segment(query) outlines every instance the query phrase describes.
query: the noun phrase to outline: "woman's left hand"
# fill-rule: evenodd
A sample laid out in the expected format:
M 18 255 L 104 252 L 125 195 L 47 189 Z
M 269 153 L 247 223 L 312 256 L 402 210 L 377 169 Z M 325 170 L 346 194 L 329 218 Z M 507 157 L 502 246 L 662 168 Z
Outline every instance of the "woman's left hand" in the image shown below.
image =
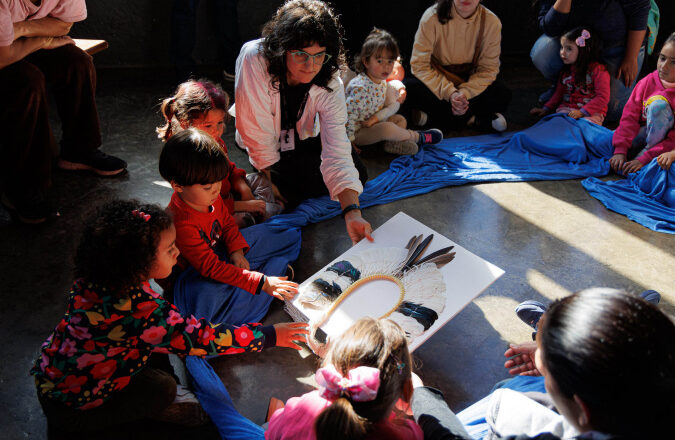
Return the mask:
M 362 218 L 360 210 L 352 210 L 345 215 L 346 228 L 354 246 L 365 237 L 370 241 L 375 241 L 371 235 L 372 233 L 372 227 L 366 220 Z
M 636 58 L 630 57 L 625 57 L 622 62 L 617 72 L 617 79 L 621 79 L 626 87 L 629 87 L 633 82 L 637 76 L 638 72 L 638 63 Z

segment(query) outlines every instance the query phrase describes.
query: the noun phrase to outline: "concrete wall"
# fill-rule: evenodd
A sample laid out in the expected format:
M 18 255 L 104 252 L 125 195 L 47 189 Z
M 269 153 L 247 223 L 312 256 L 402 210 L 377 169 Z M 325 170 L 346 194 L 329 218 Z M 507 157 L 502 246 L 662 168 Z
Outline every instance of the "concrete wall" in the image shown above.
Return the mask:
M 88 0 L 88 19 L 74 25 L 71 33 L 74 37 L 107 39 L 110 49 L 96 55 L 97 67 L 161 67 L 170 65 L 169 47 L 171 0 Z M 419 19 L 426 8 L 435 2 L 432 0 L 337 0 L 332 3 L 342 17 L 347 39 L 346 44 L 348 48 L 358 48 L 365 36 L 373 26 L 385 28 L 397 37 L 403 55 L 408 59 Z M 500 16 L 504 24 L 504 53 L 526 53 L 536 37 L 536 30 L 529 5 L 531 0 L 484 0 L 484 4 Z M 240 32 L 243 42 L 258 37 L 262 26 L 283 2 L 282 0 L 238 0 Z M 194 55 L 196 62 L 203 64 L 214 64 L 216 60 L 216 41 L 213 35 L 216 27 L 211 21 L 210 7 L 212 0 L 201 0 L 199 7 L 197 39 Z
M 169 54 L 170 16 L 172 2 L 186 0 L 88 0 L 89 18 L 73 26 L 72 36 L 87 38 L 102 38 L 108 40 L 110 48 L 96 56 L 97 67 L 162 67 L 171 65 Z M 335 0 L 331 3 L 339 13 L 346 32 L 345 44 L 349 50 L 357 50 L 370 29 L 375 26 L 390 30 L 398 40 L 403 56 L 409 58 L 416 29 L 422 13 L 435 0 Z M 527 54 L 538 34 L 532 0 L 483 0 L 483 4 L 499 16 L 503 25 L 503 55 Z M 243 41 L 257 38 L 263 25 L 284 0 L 238 0 L 240 34 Z M 216 63 L 217 53 L 216 41 L 213 35 L 216 28 L 209 10 L 215 0 L 201 0 L 199 7 L 197 39 L 193 57 L 198 63 L 208 65 Z M 660 42 L 675 29 L 672 17 L 675 12 L 675 3 L 670 0 L 657 0 L 661 10 L 661 21 Z

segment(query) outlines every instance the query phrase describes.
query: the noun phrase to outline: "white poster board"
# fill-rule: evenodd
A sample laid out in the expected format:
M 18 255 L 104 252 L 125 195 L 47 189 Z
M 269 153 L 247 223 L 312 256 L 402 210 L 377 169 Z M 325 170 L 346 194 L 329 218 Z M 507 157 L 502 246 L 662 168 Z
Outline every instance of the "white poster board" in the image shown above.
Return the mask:
M 454 246 L 455 258 L 450 262 L 439 268 L 445 285 L 445 304 L 437 319 L 428 329 L 410 341 L 410 351 L 413 351 L 450 320 L 491 284 L 504 273 L 502 269 L 484 260 L 402 212 L 401 211 L 373 232 L 374 242 L 363 240 L 332 261 L 300 285 L 300 292 L 287 307 L 288 312 L 296 319 L 300 316 L 298 311 L 310 320 L 318 320 L 325 310 L 310 307 L 301 302 L 302 293 L 311 288 L 311 283 L 323 273 L 331 265 L 346 258 L 369 254 L 363 252 L 377 248 L 405 248 L 411 237 L 422 234 L 426 237 L 431 234 L 435 236 L 422 256 L 449 246 Z M 399 288 L 395 283 L 387 280 L 375 280 L 357 288 L 353 293 L 344 300 L 321 328 L 328 335 L 333 337 L 341 334 L 355 321 L 363 317 L 380 317 L 394 306 L 399 299 Z

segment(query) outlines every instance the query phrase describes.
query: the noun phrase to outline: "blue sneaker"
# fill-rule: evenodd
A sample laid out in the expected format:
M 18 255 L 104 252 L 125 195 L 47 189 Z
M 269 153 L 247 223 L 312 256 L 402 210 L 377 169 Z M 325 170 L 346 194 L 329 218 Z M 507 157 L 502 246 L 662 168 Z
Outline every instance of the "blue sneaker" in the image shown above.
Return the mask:
M 436 129 L 430 129 L 426 130 L 417 132 L 419 136 L 417 143 L 420 146 L 437 144 L 443 140 L 443 134 L 440 130 Z
M 653 290 L 647 290 L 643 292 L 638 296 L 655 305 L 658 305 L 660 302 L 661 296 L 657 291 Z
M 518 317 L 525 323 L 531 327 L 536 331 L 538 322 L 546 310 L 546 306 L 542 303 L 537 301 L 532 300 L 528 300 L 521 303 L 516 307 L 515 311 Z

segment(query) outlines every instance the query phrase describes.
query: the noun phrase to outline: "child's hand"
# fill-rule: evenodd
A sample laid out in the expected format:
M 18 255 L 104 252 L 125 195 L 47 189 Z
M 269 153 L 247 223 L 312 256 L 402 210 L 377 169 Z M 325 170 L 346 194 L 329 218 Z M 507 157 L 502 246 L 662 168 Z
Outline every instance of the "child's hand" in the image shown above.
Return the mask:
M 631 172 L 636 172 L 642 168 L 643 164 L 639 161 L 636 159 L 634 159 L 623 164 L 622 170 L 624 174 L 633 173 Z
M 544 108 L 534 107 L 536 108 L 532 108 L 529 113 L 532 115 L 539 117 L 543 117 L 547 115 L 549 113 L 548 109 Z
M 505 362 L 504 367 L 509 369 L 509 374 L 513 375 L 534 376 L 542 376 L 535 364 L 535 355 L 537 348 L 536 342 L 529 342 L 519 345 L 511 344 L 504 354 L 504 356 L 510 358 L 510 359 Z
M 307 323 L 281 323 L 273 325 L 276 333 L 276 347 L 282 347 L 293 348 L 300 351 L 303 348 L 295 343 L 298 342 L 306 342 L 309 331 Z
M 232 252 L 229 257 L 231 264 L 242 269 L 250 270 L 250 264 L 244 256 L 242 249 Z
M 298 292 L 298 284 L 287 280 L 287 277 L 274 277 L 266 276 L 264 286 L 263 284 L 262 290 L 274 297 L 283 301 L 292 299 Z
M 571 110 L 568 114 L 568 116 L 576 120 L 579 119 L 584 116 L 582 112 L 579 110 Z
M 399 90 L 399 97 L 397 98 L 397 102 L 401 104 L 404 102 L 407 96 L 407 91 L 405 87 Z
M 378 119 L 376 115 L 373 115 L 365 121 L 362 122 L 362 126 L 367 128 L 371 127 L 378 122 Z
M 266 204 L 264 200 L 259 200 L 253 199 L 255 200 L 237 201 L 234 202 L 234 208 L 235 212 L 250 212 L 259 214 L 264 215 L 266 211 Z
M 614 154 L 609 160 L 610 165 L 612 169 L 616 172 L 617 172 L 621 171 L 626 159 L 626 155 L 624 154 Z
M 657 162 L 660 167 L 665 170 L 668 170 L 675 159 L 675 150 L 674 150 L 667 153 L 663 153 L 657 157 Z

